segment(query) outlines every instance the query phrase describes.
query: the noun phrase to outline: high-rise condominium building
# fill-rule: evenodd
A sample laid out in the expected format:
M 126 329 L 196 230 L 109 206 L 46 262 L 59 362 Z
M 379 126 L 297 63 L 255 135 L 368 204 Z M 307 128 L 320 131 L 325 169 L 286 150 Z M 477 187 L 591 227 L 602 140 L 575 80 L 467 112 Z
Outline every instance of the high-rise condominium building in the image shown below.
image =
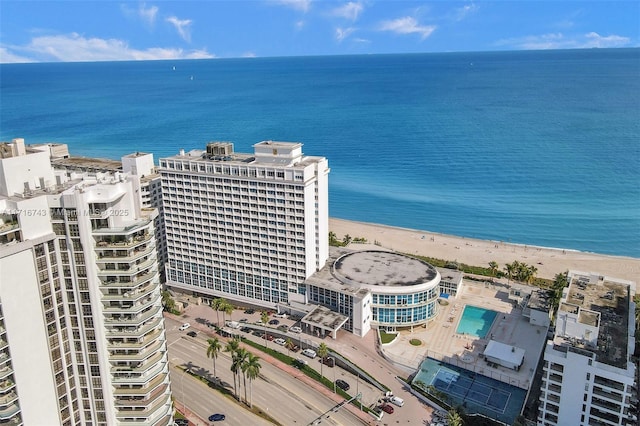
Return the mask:
M 602 276 L 574 271 L 569 273 L 569 286 L 564 289 L 557 315 L 554 339 L 548 341 L 545 349 L 538 425 L 637 425 L 637 417 L 630 406 L 637 404 L 635 386 L 636 368 L 631 359 L 635 343 L 635 306 L 633 299 L 635 292 L 635 283 Z
M 135 191 L 139 184 L 138 177 L 117 171 L 53 169 L 48 145 L 26 147 L 23 140 L 0 144 L 0 421 L 7 424 L 44 425 L 90 424 L 95 425 L 168 425 L 172 420 L 169 370 L 156 256 L 153 220 L 158 211 L 139 207 L 141 202 Z
M 233 144 L 226 142 L 210 142 L 205 150 L 195 150 L 160 160 L 160 168 L 168 261 L 166 269 L 167 284 L 173 287 L 206 295 L 270 307 L 293 298 L 300 298 L 305 292 L 304 280 L 324 266 L 328 255 L 328 163 L 326 158 L 303 156 L 301 143 L 265 141 L 254 145 L 254 154 L 242 154 L 233 152 Z

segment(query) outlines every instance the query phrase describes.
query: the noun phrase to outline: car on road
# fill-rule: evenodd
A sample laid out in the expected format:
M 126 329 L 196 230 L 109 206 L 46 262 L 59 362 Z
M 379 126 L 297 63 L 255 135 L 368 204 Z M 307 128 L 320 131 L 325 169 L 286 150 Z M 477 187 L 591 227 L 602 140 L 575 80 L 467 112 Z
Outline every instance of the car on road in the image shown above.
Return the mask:
M 180 329 L 178 330 L 183 331 L 189 328 L 190 326 L 190 324 L 189 323 L 185 323 L 178 328 Z
M 279 320 L 275 319 L 273 319 L 269 321 L 268 324 L 273 325 L 277 325 L 279 324 Z
M 307 348 L 302 351 L 302 354 L 313 359 L 314 358 L 318 355 L 316 353 L 314 350 Z
M 295 333 L 301 333 L 302 331 L 303 330 L 299 327 L 295 326 L 289 328 L 289 331 Z
M 193 331 L 189 331 L 187 334 L 188 336 L 193 337 L 195 338 L 197 335 L 197 333 L 196 332 L 192 330 Z
M 281 338 L 278 338 L 274 340 L 274 344 L 275 343 L 282 346 L 285 345 L 286 341 L 285 340 Z
M 380 409 L 389 414 L 392 414 L 394 411 L 394 407 L 388 404 L 382 404 L 380 407 Z
M 213 415 L 209 416 L 208 420 L 214 422 L 218 421 L 222 421 L 226 418 L 224 414 L 217 413 L 215 414 L 211 414 Z
M 350 385 L 345 381 L 341 379 L 337 379 L 335 382 L 336 386 L 345 391 L 347 391 L 350 389 Z

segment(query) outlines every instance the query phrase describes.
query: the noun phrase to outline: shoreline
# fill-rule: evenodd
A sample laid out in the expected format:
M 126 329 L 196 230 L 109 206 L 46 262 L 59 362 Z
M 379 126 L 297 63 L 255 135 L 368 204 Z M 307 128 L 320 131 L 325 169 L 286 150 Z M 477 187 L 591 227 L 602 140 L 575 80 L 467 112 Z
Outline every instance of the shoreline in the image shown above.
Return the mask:
M 370 245 L 376 242 L 382 247 L 403 253 L 419 255 L 451 261 L 455 261 L 474 266 L 488 266 L 489 262 L 496 261 L 501 271 L 506 264 L 516 260 L 534 266 L 538 269 L 536 277 L 553 279 L 556 274 L 571 270 L 597 274 L 637 282 L 640 278 L 640 258 L 601 254 L 570 249 L 554 248 L 464 237 L 373 223 L 355 221 L 329 217 L 329 230 L 335 233 L 338 241 L 348 234 L 353 238 L 360 237 L 365 238 Z

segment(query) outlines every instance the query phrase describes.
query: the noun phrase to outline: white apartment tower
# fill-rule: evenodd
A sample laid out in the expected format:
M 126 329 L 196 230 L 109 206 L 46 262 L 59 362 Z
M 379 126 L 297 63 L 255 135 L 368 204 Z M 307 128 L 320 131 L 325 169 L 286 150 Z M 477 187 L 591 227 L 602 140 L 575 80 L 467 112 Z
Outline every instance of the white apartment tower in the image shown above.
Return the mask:
M 631 359 L 635 343 L 635 305 L 632 300 L 635 293 L 635 283 L 583 272 L 571 271 L 568 276 L 570 285 L 564 289 L 557 315 L 554 339 L 548 341 L 545 349 L 538 425 L 637 425 L 637 417 L 633 412 L 632 406 L 637 404 L 636 368 Z
M 172 411 L 168 361 L 154 238 L 153 220 L 157 213 L 156 209 L 141 209 L 135 195 L 137 177 L 119 172 L 55 171 L 51 164 L 49 150 L 43 147 L 25 147 L 23 139 L 16 139 L 9 143 L 0 143 L 0 422 L 17 425 L 64 425 L 81 424 L 104 425 L 169 425 L 172 421 Z
M 323 267 L 328 257 L 328 163 L 326 158 L 303 156 L 301 143 L 265 141 L 253 145 L 254 154 L 234 153 L 232 142 L 209 142 L 206 151 L 195 150 L 160 160 L 160 168 L 168 261 L 166 268 L 167 285 L 180 289 L 272 308 L 279 302 L 288 302 L 290 297 L 301 298 L 305 292 L 305 279 Z

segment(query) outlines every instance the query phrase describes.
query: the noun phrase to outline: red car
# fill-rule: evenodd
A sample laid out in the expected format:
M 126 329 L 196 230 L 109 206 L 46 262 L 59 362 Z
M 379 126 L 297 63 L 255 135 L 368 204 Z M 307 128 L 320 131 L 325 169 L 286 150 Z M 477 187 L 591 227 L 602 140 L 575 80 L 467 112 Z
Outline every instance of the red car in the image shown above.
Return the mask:
M 383 411 L 389 414 L 391 414 L 394 412 L 394 408 L 390 405 L 388 404 L 384 404 L 380 406 L 380 407 Z

